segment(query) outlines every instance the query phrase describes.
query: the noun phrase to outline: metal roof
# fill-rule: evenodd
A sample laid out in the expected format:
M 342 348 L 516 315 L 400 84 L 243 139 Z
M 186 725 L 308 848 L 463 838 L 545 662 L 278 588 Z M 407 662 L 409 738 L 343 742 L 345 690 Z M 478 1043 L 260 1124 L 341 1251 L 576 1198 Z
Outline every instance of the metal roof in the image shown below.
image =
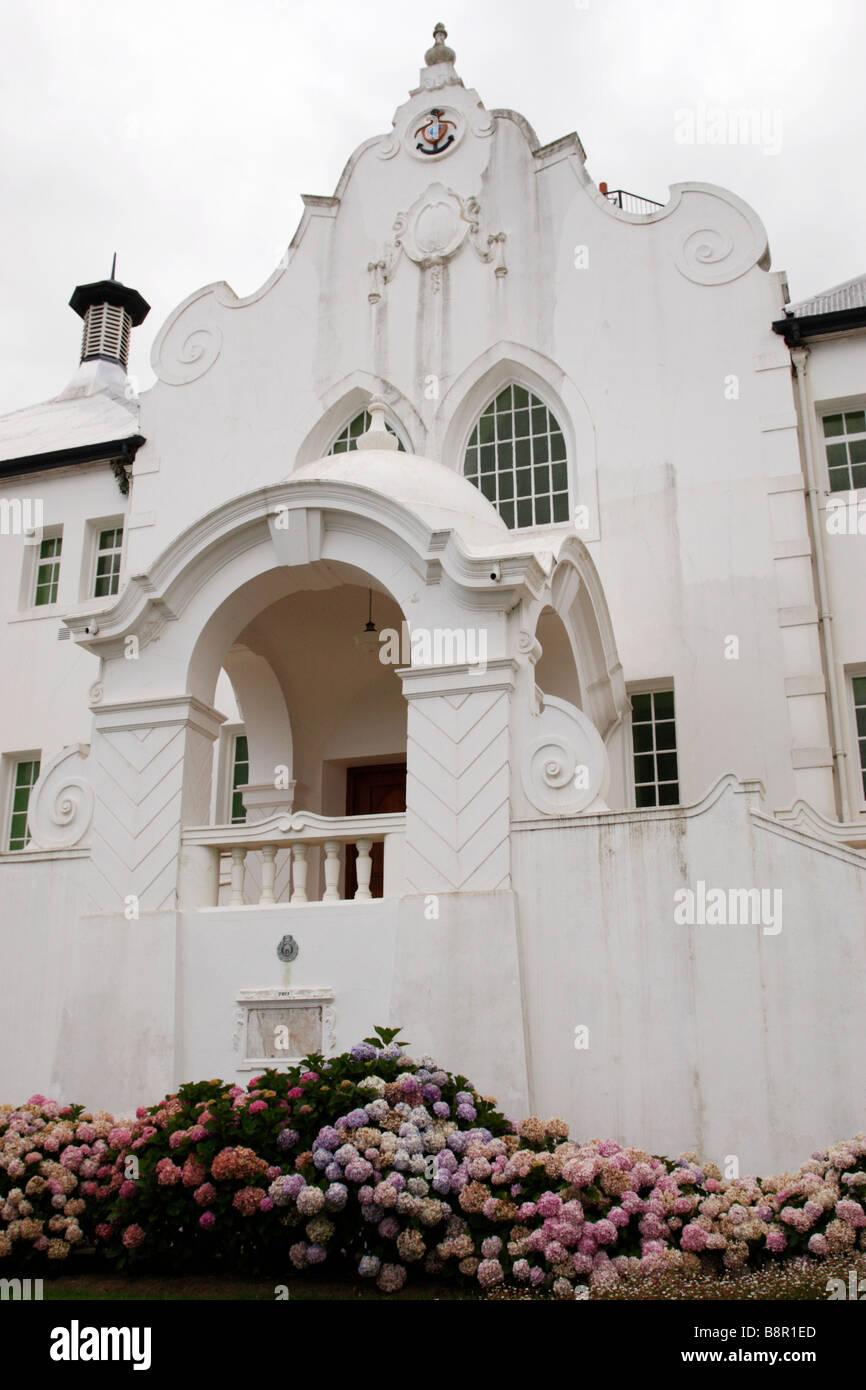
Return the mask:
M 111 363 L 93 362 L 83 364 L 65 391 L 52 400 L 25 408 L 0 417 L 0 462 L 100 445 L 138 435 L 138 399 L 132 394 L 128 380 L 120 367 Z
M 866 307 L 866 273 L 797 303 L 787 305 L 785 311 L 787 316 L 799 318 Z

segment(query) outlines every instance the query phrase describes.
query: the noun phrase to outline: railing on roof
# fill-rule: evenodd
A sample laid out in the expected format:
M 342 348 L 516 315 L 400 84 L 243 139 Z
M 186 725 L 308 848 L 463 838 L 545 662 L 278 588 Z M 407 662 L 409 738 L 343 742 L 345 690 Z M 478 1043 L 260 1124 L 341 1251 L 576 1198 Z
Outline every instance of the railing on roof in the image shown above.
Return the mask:
M 621 189 L 612 190 L 602 189 L 609 201 L 623 210 L 635 214 L 647 214 L 665 205 L 626 191 Z

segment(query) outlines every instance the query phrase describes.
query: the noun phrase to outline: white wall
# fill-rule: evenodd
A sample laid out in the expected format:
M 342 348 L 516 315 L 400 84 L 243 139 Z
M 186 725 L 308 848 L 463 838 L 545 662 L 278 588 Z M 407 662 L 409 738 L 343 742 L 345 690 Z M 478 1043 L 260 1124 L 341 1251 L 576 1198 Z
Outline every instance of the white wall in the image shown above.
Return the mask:
M 513 837 L 528 1028 L 532 1041 L 532 1110 L 566 1115 L 580 1139 L 607 1136 L 669 1154 L 692 1148 L 715 1162 L 737 1154 L 741 1173 L 778 1172 L 804 1161 L 813 1150 L 863 1129 L 864 1086 L 860 1061 L 866 1041 L 862 983 L 866 972 L 866 871 L 862 855 L 823 844 L 751 815 L 735 785 L 694 812 L 632 813 L 522 828 Z M 782 930 L 772 935 L 757 925 L 677 925 L 674 892 L 700 879 L 709 887 L 780 889 L 782 896 Z M 576 1026 L 589 1027 L 589 1049 L 574 1048 Z

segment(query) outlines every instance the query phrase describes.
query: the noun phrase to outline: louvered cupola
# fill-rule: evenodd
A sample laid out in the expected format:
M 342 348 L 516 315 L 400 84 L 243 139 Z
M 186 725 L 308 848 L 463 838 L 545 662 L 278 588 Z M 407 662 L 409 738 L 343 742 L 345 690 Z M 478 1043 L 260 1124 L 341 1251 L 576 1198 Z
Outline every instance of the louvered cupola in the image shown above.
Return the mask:
M 141 323 L 149 312 L 150 306 L 136 290 L 126 287 L 114 278 L 114 264 L 111 279 L 77 286 L 68 303 L 83 320 L 83 329 L 80 362 L 100 360 L 116 363 L 127 371 L 131 329 Z

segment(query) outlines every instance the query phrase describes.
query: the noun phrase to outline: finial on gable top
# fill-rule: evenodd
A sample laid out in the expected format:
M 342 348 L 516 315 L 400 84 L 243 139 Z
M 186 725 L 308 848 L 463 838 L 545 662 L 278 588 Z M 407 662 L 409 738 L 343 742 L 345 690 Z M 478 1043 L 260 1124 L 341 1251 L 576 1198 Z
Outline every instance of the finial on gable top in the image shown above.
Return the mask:
M 434 66 L 440 63 L 454 63 L 456 56 L 454 50 L 447 46 L 444 41 L 447 37 L 447 32 L 443 24 L 438 22 L 433 32 L 434 44 L 425 54 L 425 62 L 428 67 Z

